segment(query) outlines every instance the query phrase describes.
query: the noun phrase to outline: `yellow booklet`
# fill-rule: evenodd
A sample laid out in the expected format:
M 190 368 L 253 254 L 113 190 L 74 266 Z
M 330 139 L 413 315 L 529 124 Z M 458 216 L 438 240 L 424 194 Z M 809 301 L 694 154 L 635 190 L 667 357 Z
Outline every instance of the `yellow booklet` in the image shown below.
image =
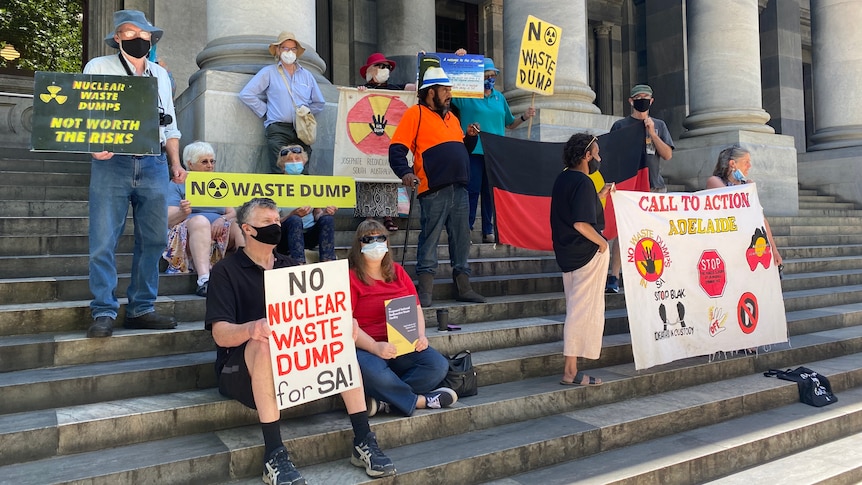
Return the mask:
M 418 311 L 415 294 L 401 297 L 385 301 L 385 312 L 387 328 L 387 336 L 389 343 L 395 345 L 397 350 L 397 356 L 399 356 L 415 351 L 415 345 L 419 337 L 418 326 Z

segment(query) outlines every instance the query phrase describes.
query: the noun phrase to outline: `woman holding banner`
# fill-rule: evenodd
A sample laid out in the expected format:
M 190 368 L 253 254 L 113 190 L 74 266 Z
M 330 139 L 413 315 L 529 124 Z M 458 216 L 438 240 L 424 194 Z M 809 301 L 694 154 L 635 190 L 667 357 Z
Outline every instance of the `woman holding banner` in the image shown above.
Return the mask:
M 595 136 L 580 133 L 572 135 L 565 145 L 563 155 L 565 168 L 558 176 L 552 190 L 550 223 L 556 259 L 563 272 L 563 282 L 566 301 L 566 317 L 564 325 L 564 374 L 559 384 L 593 386 L 602 384 L 601 380 L 578 371 L 578 356 L 596 360 L 600 356 L 605 317 L 604 284 L 609 262 L 608 243 L 601 235 L 604 225 L 603 207 L 600 199 L 605 199 L 613 184 L 608 184 L 597 194 L 592 180 L 589 175 L 598 170 L 600 161 L 598 141 Z
M 706 184 L 706 189 L 717 188 L 745 184 L 749 182 L 747 179 L 748 173 L 751 167 L 751 159 L 750 152 L 738 146 L 731 146 L 721 151 L 714 169 L 713 175 L 708 178 Z M 774 261 L 780 272 L 783 268 L 783 259 L 780 254 L 774 241 L 772 233 L 768 222 L 764 216 L 764 231 L 768 242 L 772 249 L 773 257 Z
M 368 401 L 369 416 L 382 412 L 398 411 L 409 417 L 418 408 L 447 408 L 457 401 L 457 394 L 450 388 L 438 387 L 448 372 L 448 361 L 444 356 L 429 346 L 425 333 L 425 322 L 415 286 L 403 267 L 393 261 L 388 246 L 388 230 L 377 220 L 366 220 L 359 224 L 349 253 L 351 298 L 353 314 L 359 328 L 356 344 L 357 356 Z M 416 300 L 419 338 L 415 342 L 415 351 L 397 357 L 396 346 L 388 342 L 385 301 L 410 295 Z

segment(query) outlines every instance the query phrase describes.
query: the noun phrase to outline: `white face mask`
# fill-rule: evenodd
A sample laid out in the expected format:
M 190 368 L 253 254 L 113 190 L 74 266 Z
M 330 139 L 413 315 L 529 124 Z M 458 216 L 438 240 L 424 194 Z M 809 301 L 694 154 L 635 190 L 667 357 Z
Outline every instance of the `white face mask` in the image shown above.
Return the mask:
M 291 51 L 285 51 L 281 53 L 280 58 L 283 63 L 287 65 L 289 65 L 293 64 L 296 60 L 296 53 L 295 53 Z
M 390 74 L 390 70 L 388 69 L 382 68 L 378 68 L 377 73 L 375 76 L 375 79 L 377 83 L 382 84 L 388 81 Z
M 361 250 L 362 254 L 367 258 L 371 260 L 381 260 L 385 256 L 388 251 L 388 245 L 384 242 L 373 242 L 363 246 Z

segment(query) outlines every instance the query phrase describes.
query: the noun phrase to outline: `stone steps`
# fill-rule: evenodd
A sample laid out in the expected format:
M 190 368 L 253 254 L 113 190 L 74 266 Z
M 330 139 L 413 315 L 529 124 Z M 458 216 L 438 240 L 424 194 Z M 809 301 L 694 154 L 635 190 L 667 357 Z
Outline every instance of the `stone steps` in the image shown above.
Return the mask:
M 602 435 L 599 453 L 490 483 L 501 485 L 540 483 L 550 485 L 571 483 L 575 476 L 579 484 L 659 483 L 666 484 L 708 483 L 723 484 L 768 482 L 787 483 L 855 483 L 862 475 L 859 447 L 848 446 L 837 448 L 837 444 L 852 445 L 862 443 L 862 388 L 852 387 L 840 392 L 839 402 L 823 408 L 816 408 L 800 403 L 768 407 L 760 412 L 742 411 L 738 417 L 733 415 L 735 411 L 714 401 L 714 413 L 717 423 L 630 445 Z M 630 426 L 627 419 L 595 413 L 575 411 L 568 416 L 600 428 L 608 434 L 615 429 Z M 828 373 L 833 370 L 843 378 L 858 374 L 858 370 L 837 370 L 845 364 L 846 359 L 831 359 L 810 365 L 816 370 Z M 647 400 L 654 410 L 643 412 L 662 413 L 670 420 L 679 421 L 673 404 L 664 399 Z M 739 384 L 758 389 L 768 386 L 763 377 L 755 374 L 747 380 L 736 379 Z M 676 393 L 680 400 L 697 398 L 682 390 Z M 766 404 L 750 402 L 733 406 L 744 408 Z M 779 393 L 762 391 L 762 400 Z M 744 398 L 751 400 L 758 393 L 750 391 Z M 626 406 L 626 411 L 638 413 L 637 409 Z M 713 389 L 703 389 L 711 395 L 717 394 Z M 764 465 L 756 466 L 767 460 L 776 460 Z M 795 384 L 791 383 L 789 390 L 795 392 Z M 751 466 L 756 467 L 740 472 L 736 471 Z M 825 455 L 829 450 L 835 455 Z
M 28 187 L 41 185 L 54 186 L 81 187 L 86 188 L 89 186 L 90 173 L 61 173 L 39 172 L 4 171 L 3 177 L 0 177 L 0 186 L 19 186 Z
M 607 363 L 605 354 L 592 373 L 605 379 L 605 385 L 595 389 L 560 387 L 557 374 L 491 385 L 483 384 L 478 397 L 464 399 L 452 409 L 420 412 L 410 418 L 388 417 L 375 418 L 372 423 L 383 445 L 399 467 L 398 480 L 430 480 L 429 483 L 476 483 L 476 476 L 463 475 L 472 467 L 487 466 L 501 474 L 481 475 L 482 479 L 496 478 L 581 455 L 593 453 L 619 439 L 624 428 L 626 439 L 644 440 L 659 437 L 672 431 L 665 425 L 669 416 L 677 416 L 674 432 L 715 422 L 715 411 L 722 410 L 726 419 L 793 402 L 798 396 L 792 383 L 759 377 L 760 368 L 789 366 L 793 362 L 811 362 L 803 356 L 837 352 L 832 366 L 810 364 L 830 377 L 838 395 L 862 376 L 862 360 L 852 353 L 862 345 L 862 329 L 856 329 L 853 336 L 847 330 L 819 333 L 795 343 L 795 347 L 757 356 L 741 356 L 704 364 L 704 358 L 689 359 L 679 364 L 636 373 L 630 363 Z M 0 467 L 0 474 L 14 479 L 31 467 L 74 469 L 83 454 L 99 466 L 91 466 L 95 477 L 111 472 L 105 481 L 123 479 L 126 471 L 113 468 L 136 450 L 135 466 L 138 481 L 158 470 L 161 484 L 203 479 L 190 461 L 213 460 L 222 463 L 220 456 L 226 447 L 232 453 L 232 475 L 223 467 L 221 479 L 256 475 L 262 451 L 257 424 L 240 428 L 162 439 L 139 445 L 115 446 L 99 450 Z M 321 467 L 308 467 L 307 478 L 345 468 L 341 462 L 348 454 L 349 427 L 342 413 L 298 417 L 287 422 L 288 444 L 299 467 L 336 460 Z M 541 460 L 542 453 L 533 453 L 526 469 L 520 460 L 510 460 L 511 449 L 524 447 L 545 449 L 562 438 L 570 444 L 548 461 Z M 573 415 L 611 415 L 617 422 L 604 429 L 572 422 Z M 75 446 L 74 436 L 99 435 L 98 428 L 109 424 L 92 422 L 93 429 L 80 429 L 69 422 L 69 441 L 59 443 L 63 435 L 58 431 L 58 444 Z M 430 474 L 440 473 L 438 458 L 446 456 L 445 462 L 462 461 L 458 468 L 465 470 L 454 475 L 446 464 L 445 480 L 433 479 Z M 196 443 L 207 451 L 191 456 L 165 452 L 180 444 Z M 170 430 L 173 423 L 161 426 L 160 421 L 141 416 L 138 422 Z M 210 414 L 177 409 L 180 416 L 202 416 Z M 349 474 L 364 484 L 364 473 L 353 468 Z M 594 449 L 585 442 L 597 439 L 610 441 Z M 677 409 L 654 411 L 673 402 Z M 709 367 L 696 374 L 691 369 Z M 63 418 L 78 414 L 70 410 Z M 427 452 L 442 446 L 436 454 Z M 847 397 L 838 403 L 847 406 Z M 522 468 L 508 468 L 513 463 Z

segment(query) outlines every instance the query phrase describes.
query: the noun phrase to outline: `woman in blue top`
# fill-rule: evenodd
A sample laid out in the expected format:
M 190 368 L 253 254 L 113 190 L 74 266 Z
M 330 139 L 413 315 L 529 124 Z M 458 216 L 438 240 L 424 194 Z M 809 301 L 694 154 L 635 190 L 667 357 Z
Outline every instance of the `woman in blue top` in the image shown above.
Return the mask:
M 494 88 L 499 71 L 491 58 L 484 58 L 484 98 L 453 98 L 450 104 L 456 108 L 456 113 L 465 132 L 471 124 L 476 124 L 485 132 L 504 137 L 506 129 L 515 129 L 535 114 L 535 108 L 529 107 L 519 118 L 514 117 L 503 94 Z M 494 242 L 493 209 L 493 199 L 486 172 L 483 148 L 480 139 L 470 156 L 470 181 L 468 186 L 469 206 L 469 222 L 471 231 L 476 218 L 478 203 L 481 194 L 482 208 L 482 226 L 483 242 Z M 459 49 L 456 55 L 465 55 L 467 50 Z

